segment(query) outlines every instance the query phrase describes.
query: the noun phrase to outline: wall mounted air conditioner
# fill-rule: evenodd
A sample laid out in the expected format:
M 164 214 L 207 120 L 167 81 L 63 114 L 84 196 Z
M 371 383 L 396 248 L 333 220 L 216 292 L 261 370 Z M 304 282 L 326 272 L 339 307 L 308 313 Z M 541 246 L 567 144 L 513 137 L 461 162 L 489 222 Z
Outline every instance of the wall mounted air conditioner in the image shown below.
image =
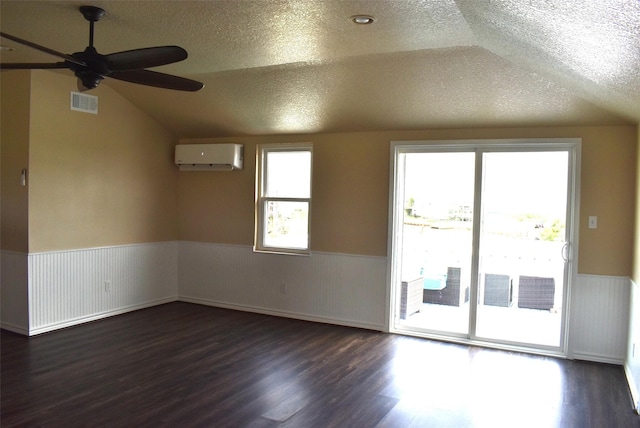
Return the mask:
M 181 171 L 222 171 L 239 170 L 243 169 L 243 144 L 178 144 L 175 148 L 175 162 L 179 167 Z

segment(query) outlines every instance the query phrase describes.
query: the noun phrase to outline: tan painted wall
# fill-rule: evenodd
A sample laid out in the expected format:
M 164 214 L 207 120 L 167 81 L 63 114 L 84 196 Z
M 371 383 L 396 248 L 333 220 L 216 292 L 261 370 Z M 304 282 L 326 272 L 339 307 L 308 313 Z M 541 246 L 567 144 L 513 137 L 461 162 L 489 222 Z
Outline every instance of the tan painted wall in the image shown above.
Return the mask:
M 313 198 L 311 232 L 311 247 L 313 251 L 321 251 L 380 256 L 387 256 L 390 140 L 421 140 L 579 137 L 583 138 L 579 268 L 580 273 L 629 276 L 632 268 L 637 131 L 635 126 L 606 127 L 520 128 L 412 131 L 229 138 L 223 139 L 184 139 L 181 143 L 234 142 L 245 143 L 245 170 L 235 172 L 180 172 L 180 238 L 186 240 L 244 245 L 253 245 L 255 149 L 257 143 L 292 142 L 312 142 L 314 146 Z M 599 227 L 596 231 L 587 229 L 588 215 L 598 215 Z
M 104 84 L 89 94 L 99 96 L 99 115 L 70 111 L 70 91 L 76 89 L 75 77 L 47 71 L 34 71 L 32 81 L 31 126 L 30 130 L 29 251 L 34 252 L 177 240 L 177 170 L 173 162 L 174 136 L 135 107 L 131 103 Z
M 20 182 L 22 168 L 28 168 L 29 158 L 29 148 L 28 144 L 29 134 L 30 82 L 30 74 L 26 72 L 13 71 L 1 73 L 0 85 L 1 102 L 0 106 L 1 182 L 1 248 L 5 250 L 28 253 L 28 187 L 22 186 Z
M 5 126 L 9 117 L 3 114 L 2 179 L 3 220 L 2 249 L 26 251 L 26 189 L 18 189 L 14 195 L 5 187 L 19 178 L 18 162 L 9 162 L 18 173 L 5 166 L 9 151 L 5 134 L 17 135 L 16 156 L 30 159 L 28 251 L 33 252 L 172 240 L 176 239 L 244 245 L 253 244 L 255 160 L 255 144 L 281 142 L 314 142 L 314 169 L 311 250 L 379 256 L 387 256 L 387 242 L 389 190 L 389 142 L 393 140 L 420 140 L 579 137 L 583 138 L 579 273 L 631 276 L 633 266 L 638 132 L 636 126 L 440 130 L 275 136 L 259 136 L 206 140 L 201 141 L 245 143 L 245 170 L 236 172 L 178 172 L 173 163 L 173 136 L 105 84 L 92 93 L 100 97 L 100 115 L 69 111 L 69 90 L 75 86 L 75 79 L 60 73 L 34 71 L 30 82 L 31 112 L 30 120 L 24 116 L 27 109 L 24 94 L 30 91 L 26 80 L 18 78 L 14 89 L 9 89 L 3 74 L 2 113 L 11 104 L 17 117 Z M 598 215 L 599 228 L 591 231 L 586 227 L 588 215 Z M 25 148 L 25 123 L 30 125 L 30 146 Z
M 389 147 L 368 134 L 321 134 L 310 136 L 280 136 L 218 139 L 184 139 L 180 143 L 239 142 L 244 143 L 245 153 L 244 169 L 240 171 L 224 172 L 180 172 L 180 237 L 185 240 L 246 245 L 252 245 L 254 233 L 255 162 L 256 143 L 298 142 L 313 142 L 314 163 L 312 191 L 311 248 L 315 251 L 330 251 L 368 255 L 386 255 L 386 240 L 388 193 L 384 191 L 388 186 L 389 162 Z
M 593 274 L 631 276 L 632 272 L 633 258 L 636 188 L 637 127 L 589 128 L 583 139 L 581 210 L 579 272 Z M 598 228 L 594 230 L 587 229 L 589 215 L 596 215 L 598 219 Z

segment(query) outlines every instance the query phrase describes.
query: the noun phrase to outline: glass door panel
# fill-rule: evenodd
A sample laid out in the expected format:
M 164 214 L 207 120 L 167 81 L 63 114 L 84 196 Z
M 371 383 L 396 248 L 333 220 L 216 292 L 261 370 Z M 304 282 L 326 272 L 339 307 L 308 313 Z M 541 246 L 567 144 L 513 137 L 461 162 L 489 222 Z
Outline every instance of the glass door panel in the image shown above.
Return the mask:
M 483 154 L 482 197 L 476 325 L 476 338 L 546 347 L 557 347 L 561 345 L 563 319 L 562 315 L 565 275 L 564 247 L 566 242 L 568 159 L 568 151 L 542 151 L 538 152 L 489 152 Z
M 404 176 L 403 181 L 404 205 L 401 229 L 402 238 L 401 255 L 401 286 L 396 300 L 400 306 L 397 311 L 396 325 L 406 328 L 465 336 L 468 335 L 473 221 L 475 152 L 430 152 L 426 153 L 407 153 L 402 156 Z

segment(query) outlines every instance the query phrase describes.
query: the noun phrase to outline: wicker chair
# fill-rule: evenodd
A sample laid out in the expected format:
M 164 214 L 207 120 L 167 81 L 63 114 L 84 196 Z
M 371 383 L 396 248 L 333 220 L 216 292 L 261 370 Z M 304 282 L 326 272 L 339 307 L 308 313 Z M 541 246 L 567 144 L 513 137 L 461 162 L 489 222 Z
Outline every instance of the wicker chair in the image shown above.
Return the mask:
M 486 305 L 507 307 L 511 306 L 513 295 L 511 279 L 509 275 L 501 274 L 492 274 L 488 273 L 484 275 L 484 295 L 483 304 Z
M 447 267 L 446 285 L 442 290 L 423 289 L 423 303 L 432 303 L 453 306 L 460 306 L 469 300 L 469 290 L 468 286 L 464 287 L 461 286 L 461 268 L 457 267 Z
M 519 285 L 518 308 L 524 308 L 545 310 L 549 310 L 554 307 L 555 289 L 555 279 L 550 277 L 519 276 Z

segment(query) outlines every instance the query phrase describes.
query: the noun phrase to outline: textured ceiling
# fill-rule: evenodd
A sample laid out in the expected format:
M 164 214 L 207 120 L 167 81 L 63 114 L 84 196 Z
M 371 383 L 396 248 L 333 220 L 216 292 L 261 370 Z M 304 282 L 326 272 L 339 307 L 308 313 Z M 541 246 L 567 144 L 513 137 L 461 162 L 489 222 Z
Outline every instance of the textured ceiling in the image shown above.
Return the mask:
M 110 79 L 104 81 L 181 137 L 208 137 L 236 135 L 482 126 L 518 126 L 639 123 L 640 119 L 640 0 L 522 0 L 276 1 L 19 1 L 1 0 L 0 30 L 68 54 L 83 50 L 88 42 L 88 24 L 76 9 L 81 3 L 103 7 L 108 13 L 96 26 L 95 45 L 101 54 L 156 45 L 180 45 L 190 53 L 184 62 L 154 69 L 203 81 L 206 87 L 198 93 L 185 93 L 135 85 Z M 2 52 L 2 62 L 58 61 L 52 57 L 3 39 L 2 44 L 15 50 Z M 354 25 L 348 18 L 356 14 L 373 15 L 377 21 L 367 26 Z

